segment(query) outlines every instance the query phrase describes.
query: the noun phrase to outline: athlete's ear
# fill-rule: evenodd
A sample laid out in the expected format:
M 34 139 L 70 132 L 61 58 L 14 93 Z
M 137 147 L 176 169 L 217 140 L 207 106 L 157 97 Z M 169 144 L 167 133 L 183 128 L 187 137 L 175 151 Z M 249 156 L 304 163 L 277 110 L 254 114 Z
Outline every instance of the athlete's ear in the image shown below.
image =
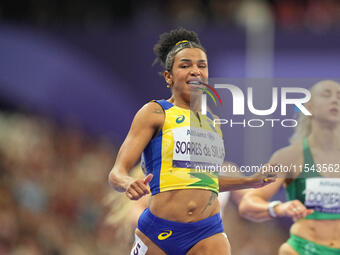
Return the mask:
M 172 75 L 171 72 L 166 70 L 165 72 L 164 70 L 164 77 L 167 84 L 171 86 L 173 85 Z

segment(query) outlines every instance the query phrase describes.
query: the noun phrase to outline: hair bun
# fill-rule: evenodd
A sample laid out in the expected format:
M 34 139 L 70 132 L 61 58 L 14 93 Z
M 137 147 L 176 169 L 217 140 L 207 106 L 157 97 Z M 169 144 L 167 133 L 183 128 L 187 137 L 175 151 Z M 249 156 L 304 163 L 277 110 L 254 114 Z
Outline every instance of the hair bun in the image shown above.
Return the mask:
M 167 55 L 174 46 L 179 42 L 185 40 L 192 42 L 193 42 L 200 45 L 200 41 L 197 34 L 193 31 L 190 31 L 183 28 L 178 28 L 162 34 L 160 35 L 160 39 L 154 47 L 153 50 L 156 56 L 157 56 L 154 62 L 154 64 L 161 60 L 161 65 L 164 65 L 166 60 Z

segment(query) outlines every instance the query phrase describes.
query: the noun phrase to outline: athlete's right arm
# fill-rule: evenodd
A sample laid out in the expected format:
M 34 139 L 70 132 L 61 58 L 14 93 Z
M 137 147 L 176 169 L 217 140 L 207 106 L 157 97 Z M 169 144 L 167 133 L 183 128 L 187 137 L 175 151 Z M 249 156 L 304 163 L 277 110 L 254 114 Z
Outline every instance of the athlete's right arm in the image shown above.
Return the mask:
M 139 180 L 131 177 L 128 174 L 130 170 L 136 163 L 144 149 L 150 141 L 163 126 L 165 115 L 163 110 L 159 104 L 151 101 L 140 109 L 135 116 L 128 134 L 119 151 L 114 165 L 109 174 L 108 180 L 110 185 L 116 190 L 120 192 L 125 192 L 129 199 L 136 200 L 150 192 L 147 184 L 152 180 L 152 174 L 150 174 L 144 179 Z
M 249 191 L 246 195 L 244 195 L 239 205 L 239 212 L 241 216 L 249 220 L 256 222 L 260 222 L 272 219 L 272 217 L 269 212 L 269 199 L 277 192 L 284 181 L 284 179 L 279 179 L 274 183 L 262 188 Z M 294 221 L 299 220 L 314 212 L 312 209 L 308 209 L 298 200 L 293 200 L 277 204 L 273 209 L 276 217 L 290 217 Z
M 285 179 L 280 179 L 275 182 L 261 188 L 251 190 L 244 195 L 239 204 L 239 214 L 243 217 L 247 219 L 255 222 L 259 222 L 268 220 L 272 218 L 269 213 L 268 208 L 269 204 L 269 200 L 279 189 L 283 183 Z
M 280 188 L 284 184 L 285 180 L 284 176 L 282 175 L 276 182 L 272 183 L 265 187 L 249 191 L 248 193 L 244 195 L 239 205 L 239 212 L 241 216 L 249 220 L 256 222 L 267 221 L 265 220 L 273 219 L 269 212 L 269 200 Z M 295 221 L 305 217 L 314 211 L 306 208 L 301 202 L 297 200 L 292 201 L 288 201 L 277 205 L 273 209 L 277 217 L 291 217 Z M 291 162 L 296 162 L 296 155 L 300 154 L 293 149 L 287 147 L 280 150 L 273 154 L 272 158 L 270 159 L 270 163 L 275 164 L 279 163 L 282 166 L 291 164 Z M 300 208 L 297 210 L 295 209 Z

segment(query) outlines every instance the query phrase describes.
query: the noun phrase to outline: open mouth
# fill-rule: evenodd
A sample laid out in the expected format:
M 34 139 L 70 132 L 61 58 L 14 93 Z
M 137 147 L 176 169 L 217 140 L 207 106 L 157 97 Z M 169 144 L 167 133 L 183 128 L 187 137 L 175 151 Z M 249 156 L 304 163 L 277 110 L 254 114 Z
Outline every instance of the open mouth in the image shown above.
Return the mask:
M 191 80 L 187 82 L 187 84 L 196 86 L 200 86 L 202 83 L 202 81 L 198 80 Z
M 206 84 L 203 80 L 199 79 L 190 79 L 190 80 L 186 82 L 191 88 L 205 88 L 205 84 Z

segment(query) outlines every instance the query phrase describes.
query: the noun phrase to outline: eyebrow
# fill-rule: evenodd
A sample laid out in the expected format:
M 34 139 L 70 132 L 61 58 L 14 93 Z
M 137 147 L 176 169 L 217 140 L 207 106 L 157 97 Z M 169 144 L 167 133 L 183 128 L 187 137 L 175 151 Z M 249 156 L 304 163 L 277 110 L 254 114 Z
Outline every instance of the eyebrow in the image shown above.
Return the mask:
M 192 62 L 192 60 L 188 59 L 180 59 L 181 62 Z M 202 59 L 202 60 L 197 61 L 201 63 L 205 63 L 208 61 Z

